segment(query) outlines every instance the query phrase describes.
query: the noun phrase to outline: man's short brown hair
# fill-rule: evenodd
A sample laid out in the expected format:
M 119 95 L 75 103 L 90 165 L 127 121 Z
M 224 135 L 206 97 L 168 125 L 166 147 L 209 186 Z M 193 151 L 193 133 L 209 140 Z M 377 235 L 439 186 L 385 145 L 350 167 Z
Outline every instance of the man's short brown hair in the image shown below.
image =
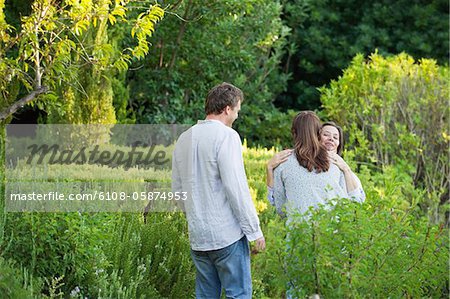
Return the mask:
M 205 103 L 205 111 L 207 115 L 212 114 L 217 115 L 221 113 L 228 105 L 231 108 L 235 108 L 239 101 L 243 102 L 244 98 L 243 92 L 240 89 L 229 83 L 224 82 L 218 85 L 217 85 L 210 90 L 207 96 Z

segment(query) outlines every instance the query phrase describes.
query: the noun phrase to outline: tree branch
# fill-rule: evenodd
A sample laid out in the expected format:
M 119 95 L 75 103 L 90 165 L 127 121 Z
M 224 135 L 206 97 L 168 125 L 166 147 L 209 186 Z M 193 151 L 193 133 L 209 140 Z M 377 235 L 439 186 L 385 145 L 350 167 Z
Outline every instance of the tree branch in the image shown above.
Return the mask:
M 26 96 L 15 102 L 10 106 L 0 112 L 0 121 L 4 121 L 6 118 L 15 113 L 18 109 L 22 107 L 26 104 L 32 101 L 38 96 L 41 94 L 45 93 L 48 91 L 48 87 L 44 86 L 43 86 L 39 88 L 35 90 L 34 90 Z
M 178 34 L 176 42 L 176 46 L 173 51 L 172 54 L 168 69 L 171 70 L 174 66 L 176 59 L 178 48 L 179 48 L 184 35 L 186 29 L 187 23 L 186 21 L 182 21 Z M 188 4 L 187 4 L 183 19 L 184 20 L 188 19 L 189 14 L 193 4 L 192 5 L 192 0 L 189 0 Z

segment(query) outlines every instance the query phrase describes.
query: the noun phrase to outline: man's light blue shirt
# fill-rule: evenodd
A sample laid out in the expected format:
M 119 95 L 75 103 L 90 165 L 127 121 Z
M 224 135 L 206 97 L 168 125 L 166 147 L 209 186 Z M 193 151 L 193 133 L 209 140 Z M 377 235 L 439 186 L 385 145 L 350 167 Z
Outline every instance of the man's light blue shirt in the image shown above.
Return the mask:
M 190 241 L 192 249 L 198 251 L 205 251 L 221 249 L 237 241 L 245 234 L 249 241 L 253 241 L 263 236 L 256 211 L 252 201 L 248 186 L 243 162 L 241 141 L 236 131 L 217 120 L 204 120 L 199 122 L 181 135 L 178 140 L 173 154 L 172 167 L 172 188 L 174 192 L 188 192 L 188 198 L 184 203 L 184 208 L 188 222 Z

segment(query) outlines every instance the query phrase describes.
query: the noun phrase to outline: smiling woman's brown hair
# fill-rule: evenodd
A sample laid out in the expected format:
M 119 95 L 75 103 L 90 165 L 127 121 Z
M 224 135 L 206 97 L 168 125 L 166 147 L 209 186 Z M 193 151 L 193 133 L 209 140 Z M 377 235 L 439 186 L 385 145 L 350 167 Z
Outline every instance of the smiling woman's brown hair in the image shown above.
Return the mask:
M 297 116 L 293 119 L 292 128 L 292 133 L 294 141 L 294 151 L 299 164 L 310 171 L 310 172 L 314 170 L 320 172 L 328 171 L 330 166 L 327 151 L 319 142 L 319 131 L 321 128 L 321 122 L 317 115 L 311 111 L 303 111 L 295 115 Z

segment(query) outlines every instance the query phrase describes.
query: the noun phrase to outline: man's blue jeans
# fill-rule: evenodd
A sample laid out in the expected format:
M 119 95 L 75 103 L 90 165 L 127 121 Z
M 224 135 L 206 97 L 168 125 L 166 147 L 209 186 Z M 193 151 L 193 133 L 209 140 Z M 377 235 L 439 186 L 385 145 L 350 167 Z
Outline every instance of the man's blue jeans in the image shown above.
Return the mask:
M 245 236 L 232 244 L 222 249 L 209 251 L 197 251 L 191 250 L 191 255 L 197 271 L 196 278 L 196 298 L 201 299 L 220 299 L 222 287 L 225 292 L 226 298 L 233 298 L 246 299 L 252 297 L 252 286 L 250 266 L 250 252 L 247 238 Z

